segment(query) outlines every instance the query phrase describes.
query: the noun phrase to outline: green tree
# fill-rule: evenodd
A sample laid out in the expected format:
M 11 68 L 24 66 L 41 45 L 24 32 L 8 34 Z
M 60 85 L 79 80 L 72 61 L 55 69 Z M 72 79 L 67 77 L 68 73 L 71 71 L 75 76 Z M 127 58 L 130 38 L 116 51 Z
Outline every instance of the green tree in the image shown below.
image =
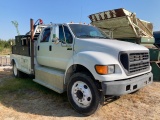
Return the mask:
M 11 49 L 11 41 L 14 45 L 15 40 L 14 39 L 4 40 L 0 39 L 0 52 L 1 52 L 5 49 L 3 48 Z

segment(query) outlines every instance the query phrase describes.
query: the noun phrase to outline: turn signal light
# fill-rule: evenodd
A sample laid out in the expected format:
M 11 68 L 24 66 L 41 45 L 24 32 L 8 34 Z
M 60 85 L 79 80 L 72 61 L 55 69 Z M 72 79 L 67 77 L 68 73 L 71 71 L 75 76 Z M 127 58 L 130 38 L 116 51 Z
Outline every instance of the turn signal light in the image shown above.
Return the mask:
M 95 68 L 97 73 L 103 75 L 108 74 L 108 66 L 100 65 L 96 65 Z

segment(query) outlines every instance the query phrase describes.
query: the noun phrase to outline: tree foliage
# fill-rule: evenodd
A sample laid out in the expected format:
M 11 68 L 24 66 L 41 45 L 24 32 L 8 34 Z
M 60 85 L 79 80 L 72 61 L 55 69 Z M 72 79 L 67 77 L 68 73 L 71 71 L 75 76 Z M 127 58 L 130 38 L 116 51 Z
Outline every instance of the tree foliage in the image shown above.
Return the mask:
M 11 41 L 13 44 L 15 40 L 14 39 L 4 40 L 0 39 L 0 52 L 5 48 L 7 48 L 11 49 Z

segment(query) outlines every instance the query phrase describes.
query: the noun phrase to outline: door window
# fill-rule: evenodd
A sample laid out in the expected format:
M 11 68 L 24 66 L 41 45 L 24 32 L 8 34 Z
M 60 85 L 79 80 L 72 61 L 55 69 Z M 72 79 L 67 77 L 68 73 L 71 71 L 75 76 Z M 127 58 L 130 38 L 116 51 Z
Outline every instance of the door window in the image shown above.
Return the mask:
M 66 38 L 66 42 L 70 44 L 73 42 L 73 38 L 67 26 L 61 26 L 63 25 L 59 26 L 59 38 L 61 41 L 65 41 L 65 37 Z
M 49 40 L 51 32 L 50 28 L 48 28 L 44 30 L 42 38 L 41 37 L 41 42 L 49 42 Z

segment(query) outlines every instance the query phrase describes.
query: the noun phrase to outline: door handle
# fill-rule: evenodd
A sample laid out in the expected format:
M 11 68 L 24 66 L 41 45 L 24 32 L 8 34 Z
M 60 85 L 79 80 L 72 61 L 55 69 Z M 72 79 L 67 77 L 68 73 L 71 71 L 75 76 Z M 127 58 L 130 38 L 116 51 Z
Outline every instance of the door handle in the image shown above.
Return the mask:
M 49 47 L 49 51 L 52 51 L 52 46 L 50 45 Z
M 72 50 L 72 48 L 67 48 L 67 50 Z
M 38 51 L 39 51 L 40 47 L 39 45 L 38 47 Z

